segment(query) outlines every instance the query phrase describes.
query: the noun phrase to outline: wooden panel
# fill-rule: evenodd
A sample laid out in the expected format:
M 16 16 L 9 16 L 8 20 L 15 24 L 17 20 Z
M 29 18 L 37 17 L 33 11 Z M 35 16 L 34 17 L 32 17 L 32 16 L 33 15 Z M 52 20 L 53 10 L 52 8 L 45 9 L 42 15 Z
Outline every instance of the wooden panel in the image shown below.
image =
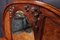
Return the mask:
M 44 29 L 43 40 L 60 40 L 60 27 L 54 24 L 50 19 L 46 19 L 45 28 Z
M 44 27 L 43 37 L 42 40 L 60 40 L 60 25 L 58 24 L 58 22 L 60 23 L 60 20 L 59 21 L 58 20 L 56 21 L 56 19 L 54 19 L 54 17 L 48 17 L 47 15 L 46 20 L 45 20 L 45 26 Z M 48 14 L 51 14 L 52 13 L 52 14 L 55 14 L 52 12 L 48 10 L 45 9 L 43 9 L 44 10 L 44 13 L 48 13 Z M 52 18 L 52 19 L 51 18 Z M 58 19 L 58 18 L 57 19 Z M 55 22 L 56 21 L 56 22 Z
M 34 40 L 34 33 L 33 32 L 29 33 L 23 32 L 21 33 L 13 34 L 13 40 Z

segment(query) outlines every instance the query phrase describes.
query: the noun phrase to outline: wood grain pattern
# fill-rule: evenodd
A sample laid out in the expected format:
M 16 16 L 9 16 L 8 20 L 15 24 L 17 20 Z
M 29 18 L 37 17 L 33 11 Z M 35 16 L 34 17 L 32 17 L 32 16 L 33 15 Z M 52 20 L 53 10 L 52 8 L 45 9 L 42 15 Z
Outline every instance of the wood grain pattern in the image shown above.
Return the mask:
M 28 33 L 24 32 L 20 34 L 13 34 L 13 40 L 34 40 L 34 33 L 32 32 L 33 33 Z
M 31 36 L 29 36 L 29 34 L 26 33 L 22 33 L 22 35 L 19 34 L 19 35 L 15 35 L 14 33 L 12 38 L 12 35 L 10 33 L 12 32 L 10 31 L 11 29 L 10 28 L 11 26 L 10 23 L 7 22 L 11 22 L 9 18 L 9 14 L 7 14 L 8 11 L 7 11 L 7 9 L 10 9 L 8 7 L 10 7 L 11 5 L 17 4 L 18 5 L 18 4 L 32 4 L 32 5 L 35 5 L 38 6 L 42 8 L 41 11 L 42 11 L 42 14 L 41 15 L 44 15 L 38 18 L 41 18 L 41 20 L 38 21 L 39 25 L 38 25 L 39 30 L 38 31 L 37 33 L 35 28 L 35 22 L 33 20 L 34 20 L 32 15 L 29 15 L 30 14 L 30 11 L 29 14 L 27 14 L 28 13 L 23 10 L 26 13 L 25 15 L 28 17 L 29 21 L 32 23 L 32 28 L 33 28 L 34 36 L 35 37 L 35 40 L 60 40 L 60 10 L 46 3 L 40 2 L 39 1 L 20 1 L 20 2 L 15 2 L 7 6 L 4 12 L 3 17 L 5 19 L 3 21 L 6 21 L 4 22 L 4 28 L 6 29 L 4 31 L 5 31 L 5 37 L 7 37 L 8 38 L 8 40 L 10 40 L 14 38 L 14 40 L 15 40 L 16 37 L 16 40 L 20 40 L 18 38 L 20 38 L 20 36 L 22 36 L 21 40 L 25 40 L 25 39 L 27 40 L 31 40 L 30 38 L 31 38 Z M 44 22 L 44 17 L 46 17 L 45 22 Z M 44 27 L 43 31 L 42 31 L 42 27 Z M 21 6 L 19 5 L 22 10 L 23 8 L 21 8 Z M 28 39 L 24 38 L 27 37 Z M 43 24 L 46 24 L 43 26 Z M 34 40 L 34 38 L 31 39 Z M 25 35 L 24 37 L 23 35 Z M 20 9 L 18 8 L 18 9 Z M 45 16 L 43 17 L 43 16 Z M 6 28 L 6 27 L 8 27 Z M 42 34 L 42 33 L 44 33 Z M 8 35 L 10 35 L 8 36 Z M 36 36 L 36 35 L 38 35 Z M 43 35 L 41 36 L 41 35 Z M 8 19 L 8 20 L 7 19 Z M 26 34 L 27 34 L 27 35 Z M 23 38 L 23 39 L 22 39 Z

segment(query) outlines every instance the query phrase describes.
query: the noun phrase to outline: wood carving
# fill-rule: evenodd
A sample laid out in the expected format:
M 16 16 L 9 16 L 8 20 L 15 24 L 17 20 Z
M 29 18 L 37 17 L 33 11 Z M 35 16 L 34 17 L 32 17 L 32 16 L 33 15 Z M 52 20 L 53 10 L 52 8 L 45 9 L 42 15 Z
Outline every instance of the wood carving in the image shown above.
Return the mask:
M 33 32 L 34 32 L 34 36 L 35 40 L 60 40 L 60 10 L 46 3 L 38 1 L 19 1 L 21 2 L 16 2 L 12 3 L 5 8 L 3 15 L 3 22 L 4 34 L 5 36 L 3 37 L 7 40 L 20 40 L 20 38 L 16 39 L 13 38 L 12 29 L 12 22 L 11 24 L 12 21 L 11 20 L 15 14 L 12 13 L 14 13 L 18 10 L 19 10 L 23 11 L 25 16 L 28 18 L 29 22 L 32 26 Z M 13 37 L 17 38 L 16 35 Z M 21 40 L 23 40 L 22 38 Z M 34 39 L 33 38 L 33 40 L 34 40 Z

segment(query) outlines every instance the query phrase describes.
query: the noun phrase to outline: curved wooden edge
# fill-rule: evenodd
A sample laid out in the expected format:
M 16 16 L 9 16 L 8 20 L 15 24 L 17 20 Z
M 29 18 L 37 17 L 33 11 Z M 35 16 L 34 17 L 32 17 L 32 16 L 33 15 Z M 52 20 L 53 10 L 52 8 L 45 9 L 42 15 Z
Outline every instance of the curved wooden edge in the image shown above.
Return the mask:
M 40 6 L 49 10 L 53 12 L 57 15 L 60 16 L 60 10 L 53 6 L 43 2 L 37 1 L 18 1 L 14 2 L 7 6 L 6 9 L 11 5 L 16 4 L 31 4 Z
M 59 16 L 60 16 L 60 10 L 46 3 L 38 1 L 22 1 L 18 2 L 19 1 L 15 2 L 14 2 L 7 6 L 4 11 L 3 16 L 3 25 L 4 23 L 4 19 L 6 11 L 7 8 L 8 10 L 8 7 L 14 4 L 31 4 L 40 6 L 49 10 L 53 12 Z
M 31 4 L 40 6 L 49 10 L 53 12 L 57 15 L 60 16 L 60 10 L 56 8 L 55 7 L 43 2 L 37 1 L 16 1 L 12 3 L 8 5 L 7 5 L 3 13 L 3 17 L 5 16 L 5 13 L 9 6 L 13 5 L 14 4 Z M 49 13 L 46 14 L 49 15 Z M 51 16 L 50 15 L 50 17 L 51 17 Z M 5 18 L 3 18 L 3 19 L 4 19 Z

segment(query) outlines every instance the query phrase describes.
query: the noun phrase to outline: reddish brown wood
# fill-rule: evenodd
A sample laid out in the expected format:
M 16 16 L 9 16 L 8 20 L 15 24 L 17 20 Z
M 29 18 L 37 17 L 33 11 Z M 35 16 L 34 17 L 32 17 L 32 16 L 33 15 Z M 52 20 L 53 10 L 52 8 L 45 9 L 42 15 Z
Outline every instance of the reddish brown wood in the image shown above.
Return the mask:
M 32 25 L 33 30 L 34 32 L 35 40 L 60 40 L 60 30 L 59 32 L 60 28 L 60 10 L 46 3 L 41 2 L 37 1 L 21 1 L 19 2 L 15 2 L 7 6 L 4 12 L 3 17 L 3 23 L 5 30 L 4 29 L 5 33 L 5 37 L 9 40 L 14 39 L 12 37 L 11 28 L 11 24 L 10 26 L 11 22 L 11 19 L 10 18 L 11 14 L 9 14 L 8 10 L 10 6 L 15 4 L 16 5 L 17 4 L 18 5 L 17 8 L 14 9 L 15 11 L 20 9 L 24 11 L 25 15 L 28 17 L 29 21 Z M 22 6 L 24 4 L 31 4 L 33 6 L 38 6 L 42 8 L 38 9 L 42 11 L 41 12 L 39 15 L 39 19 L 40 18 L 37 22 L 38 26 L 37 24 L 39 30 L 37 32 L 36 29 L 34 19 L 34 17 L 31 13 L 31 9 L 30 12 L 26 12 Z M 8 20 L 7 21 L 7 19 L 8 19 Z M 8 24 L 8 25 L 7 26 L 7 24 Z M 7 27 L 7 28 L 6 29 L 6 27 Z M 8 35 L 9 35 L 9 36 L 8 37 Z

